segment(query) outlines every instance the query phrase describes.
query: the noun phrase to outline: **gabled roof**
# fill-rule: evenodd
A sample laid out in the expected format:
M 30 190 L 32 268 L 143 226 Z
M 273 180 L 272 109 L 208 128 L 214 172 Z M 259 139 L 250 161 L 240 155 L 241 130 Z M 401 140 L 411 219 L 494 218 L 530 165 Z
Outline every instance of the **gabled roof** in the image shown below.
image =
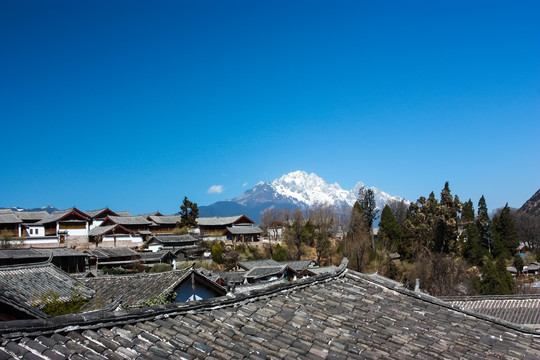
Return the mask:
M 280 262 L 280 264 L 285 264 L 289 266 L 290 268 L 299 273 L 307 269 L 311 266 L 315 266 L 315 261 L 311 259 L 307 259 L 309 260 L 302 260 L 290 261 Z
M 95 210 L 86 211 L 86 214 L 92 218 L 103 218 L 109 215 L 114 216 L 119 216 L 119 214 L 111 210 L 107 207 L 106 208 Z
M 119 257 L 129 257 L 140 258 L 140 254 L 137 252 L 127 247 L 119 247 L 107 248 L 103 247 L 101 248 L 95 248 L 90 250 L 86 250 L 87 253 L 98 258 L 98 261 L 106 261 L 107 259 Z
M 163 216 L 163 214 L 158 211 L 155 212 L 143 214 L 139 214 L 136 216 L 141 216 L 145 218 L 148 218 L 150 216 Z
M 282 266 L 278 262 L 272 259 L 262 259 L 264 260 L 243 261 L 238 261 L 237 264 L 241 267 L 249 271 L 250 270 L 257 267 L 263 267 Z
M 189 269 L 185 270 L 171 271 L 161 273 L 153 274 L 144 273 L 132 275 L 112 276 L 104 276 L 92 278 L 87 278 L 80 281 L 87 287 L 93 289 L 95 293 L 92 303 L 88 305 L 87 309 L 95 309 L 120 301 L 123 308 L 135 306 L 151 298 L 162 294 L 176 287 L 185 277 L 189 273 Z
M 169 250 L 159 250 L 161 251 L 151 252 L 140 252 L 139 254 L 141 258 L 145 263 L 148 262 L 154 262 L 161 261 L 170 255 L 173 259 L 178 257 L 174 253 Z
M 280 283 L 268 288 L 190 303 L 173 304 L 129 311 L 105 312 L 78 314 L 47 320 L 34 320 L 0 323 L 0 354 L 4 359 L 16 354 L 21 357 L 46 358 L 41 354 L 47 346 L 66 356 L 75 352 L 108 358 L 115 356 L 115 350 L 127 358 L 274 358 L 314 358 L 443 359 L 478 359 L 493 358 L 540 359 L 540 333 L 453 306 L 429 295 L 409 291 L 385 278 L 348 271 L 341 265 L 338 272 L 299 280 L 293 283 Z M 41 351 L 30 351 L 41 345 Z
M 181 235 L 156 234 L 152 236 L 152 237 L 147 243 L 147 244 L 154 243 L 160 243 L 166 245 L 178 244 L 185 243 L 192 243 L 197 241 L 197 239 L 189 234 Z
M 104 224 L 112 223 L 125 226 L 128 225 L 149 225 L 153 224 L 152 222 L 148 220 L 143 216 L 107 216 L 103 223 Z
M 63 220 L 63 219 L 72 215 L 74 215 L 82 219 L 87 221 L 91 219 L 88 215 L 74 207 L 69 209 L 56 211 L 50 214 L 39 222 L 39 224 L 46 224 Z
M 0 267 L 0 292 L 5 296 L 30 306 L 36 306 L 40 300 L 42 296 L 51 292 L 59 296 L 60 301 L 68 300 L 73 293 L 78 292 L 83 296 L 90 297 L 93 295 L 93 291 L 87 288 L 79 282 L 73 279 L 66 273 L 54 265 L 48 262 L 41 263 L 7 266 Z
M 246 222 L 254 224 L 255 222 L 246 216 L 242 214 L 243 215 L 239 215 L 227 217 L 200 217 L 196 220 L 199 226 L 225 226 L 230 225 L 241 222 Z
M 49 258 L 50 256 L 57 257 L 86 257 L 87 255 L 83 253 L 77 251 L 66 247 L 44 248 L 18 248 L 0 249 L 0 259 L 25 259 L 34 258 L 38 259 Z
M 227 227 L 227 231 L 226 232 L 231 234 L 234 235 L 245 235 L 262 234 L 263 230 L 258 226 L 235 226 L 231 227 Z
M 179 215 L 158 216 L 156 216 L 150 215 L 149 217 L 148 215 L 148 219 L 159 225 L 167 224 L 170 225 L 176 225 L 177 222 L 181 221 L 181 216 Z
M 122 226 L 117 224 L 112 225 L 98 226 L 94 228 L 89 231 L 89 236 L 97 236 L 111 234 L 130 234 L 134 233 L 130 230 Z
M 261 267 L 257 267 L 252 269 L 245 273 L 244 277 L 246 278 L 257 279 L 274 275 L 277 276 L 282 274 L 282 272 L 288 267 L 285 265 L 281 265 L 279 266 Z
M 0 224 L 19 224 L 23 222 L 21 219 L 14 214 L 12 213 L 0 213 Z
M 116 214 L 119 216 L 134 216 L 128 211 L 116 211 Z
M 49 215 L 49 213 L 45 211 L 21 211 L 19 212 L 15 212 L 14 214 L 20 219 L 24 222 L 29 220 L 38 221 L 43 219 Z

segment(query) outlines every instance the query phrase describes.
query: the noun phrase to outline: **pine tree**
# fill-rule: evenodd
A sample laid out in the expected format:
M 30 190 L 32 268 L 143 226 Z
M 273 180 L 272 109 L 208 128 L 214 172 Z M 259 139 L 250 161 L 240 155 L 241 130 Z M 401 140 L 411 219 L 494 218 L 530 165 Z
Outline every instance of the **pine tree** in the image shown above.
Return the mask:
M 473 203 L 471 199 L 468 200 L 468 201 L 463 204 L 462 212 L 461 214 L 461 218 L 463 223 L 468 223 L 475 220 L 475 216 Z
M 378 218 L 378 214 L 379 210 L 377 210 L 376 205 L 373 189 L 369 188 L 369 189 L 362 186 L 359 191 L 358 202 L 362 210 L 362 215 L 364 219 L 365 224 L 370 230 L 370 234 L 372 242 L 372 249 L 375 253 L 375 246 L 374 237 L 373 233 L 372 228 L 374 221 Z
M 499 254 L 508 258 L 513 257 L 517 251 L 519 244 L 517 233 L 515 228 L 515 224 L 508 204 L 506 204 L 504 208 L 501 210 L 500 214 L 495 217 L 493 223 L 494 227 L 494 231 L 496 239 L 501 242 L 503 254 Z
M 398 251 L 401 244 L 401 231 L 396 219 L 390 207 L 387 204 L 383 209 L 381 216 L 381 220 L 379 224 L 379 231 L 378 236 L 385 246 L 385 247 L 391 251 Z
M 476 220 L 477 225 L 480 235 L 480 243 L 490 254 L 493 250 L 494 242 L 491 223 L 488 213 L 488 210 L 484 196 L 482 195 L 478 203 L 478 212 Z
M 197 227 L 198 209 L 197 203 L 192 202 L 185 196 L 183 202 L 179 209 L 181 209 L 180 214 L 181 220 L 177 223 L 177 227 L 181 228 L 186 227 L 188 228 L 193 227 Z

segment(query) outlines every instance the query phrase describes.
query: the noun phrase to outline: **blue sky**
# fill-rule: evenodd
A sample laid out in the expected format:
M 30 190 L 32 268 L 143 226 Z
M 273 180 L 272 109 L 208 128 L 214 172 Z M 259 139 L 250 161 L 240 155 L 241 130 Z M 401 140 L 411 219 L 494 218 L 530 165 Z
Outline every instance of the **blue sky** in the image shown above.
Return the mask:
M 432 192 L 438 194 L 448 180 L 453 193 L 476 202 L 483 193 L 491 210 L 507 203 L 517 208 L 540 188 L 539 154 L 540 116 L 540 1 L 151 1 L 4 1 L 0 2 L 0 116 L 2 120 L 3 150 L 0 183 L 0 206 L 38 207 L 50 204 L 62 209 L 75 205 L 84 211 L 108 206 L 115 210 L 177 212 L 184 195 L 201 205 L 236 197 L 259 181 L 269 181 L 293 170 L 306 170 L 350 190 L 358 181 L 413 201 Z

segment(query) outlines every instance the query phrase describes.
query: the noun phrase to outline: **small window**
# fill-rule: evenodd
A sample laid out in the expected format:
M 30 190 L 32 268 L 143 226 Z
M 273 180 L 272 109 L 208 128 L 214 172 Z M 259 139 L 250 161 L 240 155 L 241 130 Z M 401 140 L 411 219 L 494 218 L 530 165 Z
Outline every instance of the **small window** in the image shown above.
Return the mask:
M 40 232 L 39 231 L 38 229 L 35 229 L 35 233 L 36 235 Z
M 30 234 L 33 234 L 33 229 L 30 229 Z

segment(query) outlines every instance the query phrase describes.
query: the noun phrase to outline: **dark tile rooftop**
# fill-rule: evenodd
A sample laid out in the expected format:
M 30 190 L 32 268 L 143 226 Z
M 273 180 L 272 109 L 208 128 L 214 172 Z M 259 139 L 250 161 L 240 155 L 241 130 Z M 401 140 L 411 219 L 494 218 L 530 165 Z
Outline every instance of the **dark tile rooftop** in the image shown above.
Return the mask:
M 153 297 L 164 293 L 171 289 L 173 289 L 184 279 L 188 272 L 186 269 L 153 274 L 144 273 L 132 275 L 112 276 L 103 276 L 91 278 L 79 279 L 87 287 L 94 290 L 95 294 L 91 301 L 86 308 L 88 310 L 101 308 L 113 304 L 118 303 L 124 308 L 136 306 L 145 301 Z
M 504 320 L 510 322 L 534 328 L 540 328 L 540 295 L 516 295 L 514 296 L 481 296 L 459 297 L 446 297 L 442 299 L 453 305 L 472 310 L 476 312 Z
M 60 359 L 64 358 L 121 359 L 192 359 L 197 358 L 220 359 L 420 359 L 540 359 L 540 333 L 501 321 L 493 321 L 480 314 L 455 308 L 440 300 L 427 295 L 405 290 L 397 284 L 377 276 L 369 276 L 341 269 L 335 274 L 323 275 L 254 293 L 178 305 L 162 306 L 141 310 L 61 317 L 48 320 L 4 323 L 0 323 L 0 359 L 7 358 Z
M 72 278 L 66 273 L 49 262 L 44 263 L 6 266 L 0 267 L 0 291 L 4 297 L 12 299 L 22 305 L 29 307 L 33 307 L 40 301 L 42 296 L 52 292 L 59 296 L 60 301 L 68 300 L 72 294 L 79 292 L 82 296 L 91 297 L 94 291 L 86 287 L 80 282 Z

